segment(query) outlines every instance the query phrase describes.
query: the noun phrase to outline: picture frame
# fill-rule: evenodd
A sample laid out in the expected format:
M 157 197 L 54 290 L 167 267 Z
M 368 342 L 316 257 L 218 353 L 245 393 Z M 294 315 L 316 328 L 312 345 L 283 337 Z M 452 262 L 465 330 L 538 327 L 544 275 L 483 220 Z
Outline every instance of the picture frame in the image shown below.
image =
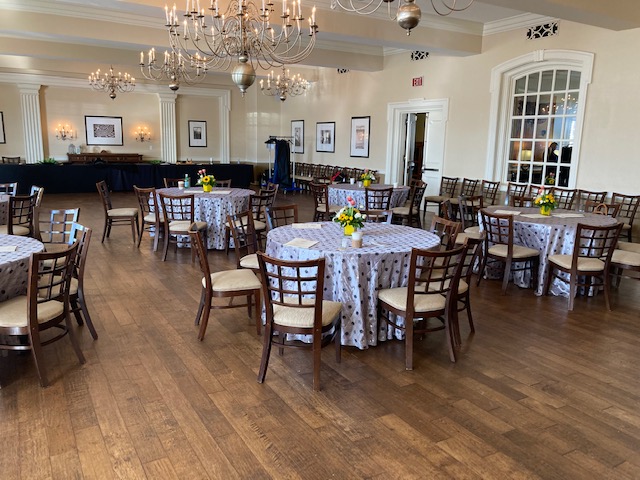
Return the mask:
M 107 146 L 105 145 L 118 146 L 123 146 L 123 130 L 122 117 L 102 116 L 85 116 L 85 121 L 86 143 L 88 145 Z
M 304 120 L 291 120 L 291 127 L 292 145 L 291 152 L 294 153 L 304 154 Z
M 189 138 L 189 147 L 207 147 L 207 121 L 188 120 Z
M 335 122 L 317 122 L 316 127 L 316 152 L 320 152 L 335 153 Z
M 362 117 L 352 117 L 351 122 L 351 130 L 350 153 L 350 157 L 356 157 L 369 158 L 370 133 L 370 116 L 364 116 Z
M 0 111 L 0 144 L 6 144 L 6 139 L 4 127 L 4 122 L 3 113 L 4 112 Z

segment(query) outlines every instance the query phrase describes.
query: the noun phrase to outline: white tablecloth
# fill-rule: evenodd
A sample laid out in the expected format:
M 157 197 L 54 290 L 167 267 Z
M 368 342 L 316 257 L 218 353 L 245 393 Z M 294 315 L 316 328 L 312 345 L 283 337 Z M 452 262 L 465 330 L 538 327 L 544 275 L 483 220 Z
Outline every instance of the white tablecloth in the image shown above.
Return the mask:
M 27 290 L 28 274 L 29 265 L 31 254 L 43 251 L 44 247 L 42 243 L 35 239 L 28 237 L 0 234 L 0 246 L 17 246 L 16 250 L 11 252 L 0 252 L 0 302 L 17 296 L 26 294 Z
M 490 211 L 505 210 L 520 212 L 520 214 L 514 216 L 514 243 L 520 245 L 540 250 L 540 264 L 537 282 L 534 282 L 536 295 L 541 295 L 546 277 L 546 269 L 549 255 L 560 254 L 572 254 L 578 223 L 600 226 L 612 225 L 617 221 L 609 216 L 559 209 L 553 210 L 551 216 L 544 218 L 528 218 L 521 215 L 539 214 L 539 208 L 527 208 L 496 206 L 486 208 Z M 513 273 L 513 282 L 520 287 L 527 288 L 530 284 L 531 273 L 527 270 Z M 555 278 L 550 287 L 550 294 L 564 296 L 569 296 L 569 288 L 567 284 Z M 490 278 L 496 278 L 502 274 L 494 270 L 488 270 L 485 275 Z M 578 214 L 583 216 L 566 218 L 559 216 L 563 214 Z
M 324 222 L 321 229 L 298 229 L 288 226 L 276 228 L 268 233 L 266 251 L 269 256 L 287 260 L 305 260 L 325 257 L 326 263 L 324 286 L 324 299 L 342 302 L 342 344 L 364 349 L 394 336 L 394 330 L 379 326 L 376 314 L 377 289 L 406 286 L 409 272 L 412 247 L 427 249 L 440 245 L 437 235 L 419 229 L 397 225 L 377 224 L 366 224 L 362 231 L 364 235 L 363 248 L 352 248 L 347 238 L 348 246 L 343 247 L 343 229 L 337 223 Z M 309 248 L 302 248 L 283 245 L 296 237 L 319 242 Z
M 156 191 L 172 194 L 170 195 L 189 194 L 194 194 L 195 198 L 194 217 L 196 221 L 206 221 L 208 224 L 206 243 L 208 249 L 224 250 L 225 246 L 224 242 L 225 236 L 225 224 L 227 215 L 231 215 L 248 209 L 249 203 L 249 197 L 255 193 L 251 190 L 243 189 L 214 188 L 212 192 L 208 193 L 203 192 L 202 187 L 188 189 L 170 188 L 159 189 Z M 228 192 L 226 193 L 216 193 L 218 192 Z
M 9 204 L 9 195 L 0 194 L 0 225 L 6 225 L 8 222 L 9 214 L 8 216 Z
M 332 184 L 328 186 L 328 194 L 329 204 L 342 206 L 347 205 L 347 196 L 353 197 L 358 207 L 365 205 L 365 187 L 360 187 L 356 184 Z M 404 205 L 410 192 L 410 188 L 406 186 L 400 186 L 394 189 L 390 203 L 390 208 L 393 208 Z M 392 185 L 375 184 L 370 187 L 370 189 L 393 187 Z

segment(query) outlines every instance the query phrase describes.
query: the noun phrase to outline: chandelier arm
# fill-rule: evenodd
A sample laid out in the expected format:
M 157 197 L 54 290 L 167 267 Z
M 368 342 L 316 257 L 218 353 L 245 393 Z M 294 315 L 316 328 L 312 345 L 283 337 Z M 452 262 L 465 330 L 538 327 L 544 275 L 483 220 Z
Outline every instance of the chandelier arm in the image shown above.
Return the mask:
M 441 16 L 447 16 L 454 12 L 460 12 L 465 10 L 469 8 L 473 4 L 475 0 L 468 0 L 468 2 L 465 6 L 461 7 L 457 7 L 458 0 L 449 0 L 451 1 L 450 5 L 446 0 L 430 0 L 432 7 L 437 14 Z M 440 4 L 447 10 L 440 10 L 436 7 L 436 3 Z

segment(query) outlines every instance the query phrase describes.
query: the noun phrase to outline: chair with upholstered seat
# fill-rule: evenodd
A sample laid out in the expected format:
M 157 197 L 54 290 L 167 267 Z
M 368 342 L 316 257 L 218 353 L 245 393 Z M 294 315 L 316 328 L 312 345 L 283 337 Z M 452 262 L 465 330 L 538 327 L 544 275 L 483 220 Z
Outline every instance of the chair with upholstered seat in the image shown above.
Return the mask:
M 594 226 L 578 223 L 572 254 L 560 255 L 552 255 L 548 256 L 547 273 L 543 290 L 543 294 L 547 294 L 552 280 L 556 278 L 569 284 L 568 310 L 573 310 L 575 297 L 578 292 L 578 287 L 582 287 L 586 290 L 595 287 L 603 287 L 607 311 L 611 309 L 609 296 L 610 284 L 610 262 L 622 228 L 622 223 L 606 226 Z M 566 275 L 570 277 L 566 281 Z
M 12 164 L 16 165 L 22 163 L 21 157 L 17 156 L 2 156 L 2 163 L 5 164 Z
M 449 199 L 455 209 L 457 209 L 459 196 L 463 196 L 470 197 L 476 196 L 478 184 L 480 183 L 480 180 L 474 179 L 463 178 L 460 191 L 458 196 L 453 196 Z
M 440 207 L 443 201 L 451 199 L 455 194 L 459 178 L 455 177 L 450 177 L 442 176 L 438 195 L 429 195 L 424 197 L 424 208 L 423 215 L 425 215 L 429 203 L 433 203 L 438 205 L 438 215 L 443 216 Z
M 573 209 L 574 201 L 576 197 L 577 191 L 576 189 L 571 189 L 556 187 L 551 187 L 550 192 L 554 197 L 557 203 L 557 208 L 570 210 Z
M 632 242 L 633 224 L 640 202 L 640 195 L 627 195 L 613 192 L 611 200 L 611 203 L 618 204 L 620 205 L 620 209 L 617 218 L 623 222 L 622 234 L 626 234 L 628 242 Z
M 135 243 L 139 234 L 138 216 L 138 212 L 137 208 L 131 208 L 127 207 L 121 208 L 113 208 L 109 192 L 108 187 L 105 181 L 96 182 L 96 186 L 102 202 L 105 215 L 104 228 L 103 227 L 102 244 L 110 235 L 112 226 L 126 225 L 130 225 L 134 243 Z
M 506 196 L 507 204 L 512 206 L 521 207 L 525 206 L 525 202 L 530 201 L 530 199 L 527 193 L 528 184 L 519 183 L 513 182 L 508 182 Z
M 78 222 L 80 212 L 80 208 L 60 210 L 56 209 L 49 211 L 45 216 L 43 211 L 39 214 L 39 218 L 36 223 L 36 237 L 44 244 L 46 252 L 55 252 L 65 250 L 73 243 L 72 236 L 73 227 L 74 223 Z
M 341 303 L 323 299 L 325 272 L 325 258 L 302 261 L 293 261 L 281 260 L 259 253 L 258 257 L 263 281 L 262 285 L 266 314 L 266 319 L 262 357 L 258 375 L 258 383 L 264 383 L 272 346 L 278 347 L 282 356 L 284 347 L 312 349 L 313 358 L 313 390 L 320 390 L 321 348 L 334 342 L 336 363 L 341 361 Z M 296 339 L 293 335 L 311 335 L 311 344 Z
M 479 239 L 482 235 L 480 229 L 479 211 L 484 207 L 484 199 L 482 195 L 469 196 L 471 197 L 460 196 L 458 201 L 459 213 L 461 224 L 461 231 L 457 236 L 455 242 L 457 244 L 464 244 L 468 238 Z
M 411 186 L 408 205 L 392 208 L 393 214 L 402 225 L 415 226 L 422 229 L 422 225 L 420 212 L 420 208 L 426 187 L 424 182 L 420 181 L 420 183 L 415 183 Z
M 495 205 L 496 203 L 497 195 L 499 191 L 500 183 L 499 181 L 482 180 L 481 187 L 481 194 L 483 198 L 483 204 L 486 206 Z
M 471 298 L 470 293 L 472 276 L 477 262 L 481 260 L 482 251 L 484 242 L 485 233 L 481 231 L 478 237 L 466 237 L 464 245 L 467 247 L 463 260 L 463 264 L 457 294 L 457 307 L 458 313 L 466 310 L 470 331 L 475 333 L 471 307 Z M 461 342 L 457 315 L 456 321 L 452 322 L 454 343 L 458 347 Z
M 260 295 L 261 285 L 260 281 L 254 272 L 248 269 L 237 269 L 211 272 L 206 250 L 203 240 L 201 231 L 195 223 L 188 229 L 192 247 L 197 255 L 203 276 L 202 281 L 201 299 L 196 317 L 195 324 L 199 326 L 198 339 L 202 341 L 206 331 L 210 315 L 212 309 L 223 309 L 243 307 L 247 306 L 249 319 L 252 314 L 252 304 L 255 304 L 255 318 L 257 334 L 261 333 L 261 320 Z M 233 304 L 232 300 L 237 297 L 246 297 L 246 303 L 238 304 Z M 217 298 L 230 299 L 229 303 L 223 304 L 215 304 L 213 300 Z
M 217 179 L 216 182 L 216 187 L 225 188 L 231 188 L 232 180 L 233 179 L 229 179 L 221 180 Z
M 88 308 L 84 288 L 84 276 L 92 229 L 77 223 L 73 223 L 70 241 L 78 245 L 73 265 L 69 294 L 70 310 L 74 315 L 77 321 L 78 325 L 86 324 L 94 340 L 98 339 L 98 335 L 94 326 Z
M 312 182 L 309 185 L 310 190 L 314 198 L 314 215 L 313 220 L 314 222 L 331 220 L 340 209 L 341 207 L 337 205 L 330 205 L 328 198 L 328 188 L 327 184 Z
M 267 224 L 269 230 L 283 226 L 290 225 L 298 222 L 298 211 L 297 204 L 287 204 L 289 205 L 271 206 L 267 206 L 265 210 L 266 212 Z
M 27 290 L 27 294 L 9 299 L 0 303 L 0 350 L 31 351 L 42 388 L 49 383 L 42 347 L 60 339 L 68 335 L 80 363 L 84 364 L 85 360 L 75 336 L 71 323 L 69 311 L 69 293 L 72 270 L 77 248 L 75 244 L 60 252 L 46 253 L 34 253 L 30 258 Z M 57 334 L 41 336 L 41 333 L 54 328 Z M 15 337 L 22 337 L 18 341 Z
M 229 227 L 234 242 L 234 246 L 237 268 L 247 268 L 259 273 L 259 266 L 256 252 L 260 251 L 260 246 L 254 224 L 255 222 L 250 211 L 244 211 L 231 215 L 227 215 L 227 219 L 226 223 Z
M 134 185 L 134 191 L 138 200 L 142 224 L 138 236 L 137 246 L 139 248 L 144 231 L 153 232 L 154 236 L 153 247 L 153 251 L 156 252 L 158 248 L 160 233 L 164 231 L 164 219 L 161 206 L 158 203 L 156 190 L 154 187 L 148 188 L 141 188 Z
M 393 210 L 372 210 L 370 211 L 363 209 L 359 212 L 367 217 L 365 217 L 367 223 L 381 223 L 392 224 L 394 215 Z
M 620 204 L 608 204 L 601 202 L 587 200 L 584 205 L 584 211 L 586 212 L 598 214 L 611 216 L 612 218 L 616 218 L 618 214 L 621 207 Z
M 365 187 L 365 203 L 364 208 L 369 211 L 374 210 L 389 210 L 391 199 L 393 192 L 393 187 L 385 188 L 375 188 Z
M 37 195 L 15 195 L 9 197 L 9 216 L 7 225 L 0 225 L 0 234 L 5 234 L 23 236 L 28 236 L 32 237 L 36 235 L 36 229 L 35 222 L 38 209 L 36 208 Z
M 44 188 L 34 185 L 33 184 L 30 190 L 30 195 L 36 195 L 36 207 L 40 207 L 41 205 L 44 192 Z
M 502 295 L 506 294 L 511 272 L 531 270 L 531 283 L 534 284 L 538 274 L 540 252 L 535 249 L 514 244 L 513 215 L 503 215 L 492 213 L 484 209 L 480 210 L 484 232 L 486 234 L 482 256 L 482 265 L 480 271 L 480 276 L 484 273 L 488 260 L 492 263 L 502 263 L 504 268 L 502 288 Z M 514 266 L 517 264 L 524 264 L 519 267 Z
M 198 231 L 206 231 L 208 227 L 207 222 L 194 220 L 195 212 L 195 198 L 193 194 L 187 195 L 184 194 L 172 195 L 165 192 L 159 192 L 158 195 L 164 220 L 163 262 L 166 260 L 169 245 L 172 241 L 175 245 L 176 252 L 180 236 L 189 236 L 192 224 L 196 224 Z M 191 244 L 192 262 L 195 257 L 195 252 Z
M 616 277 L 616 285 L 619 285 L 621 277 L 624 276 L 638 280 L 640 280 L 640 243 L 618 242 L 617 246 L 612 255 L 610 266 L 612 275 Z
M 13 182 L 9 183 L 0 183 L 0 194 L 2 194 L 14 196 L 17 194 L 18 183 L 16 182 Z
M 163 177 L 163 183 L 165 188 L 174 188 L 178 187 L 179 183 L 178 182 L 184 181 L 184 178 L 173 178 Z
M 590 191 L 582 189 L 578 189 L 576 195 L 574 203 L 577 202 L 577 205 L 573 205 L 579 209 L 580 209 L 585 207 L 587 202 L 592 202 L 595 204 L 606 203 L 607 191 Z
M 437 235 L 440 239 L 441 250 L 442 249 L 448 250 L 453 248 L 456 242 L 456 240 L 461 228 L 461 223 L 456 221 L 448 220 L 438 216 L 433 216 L 429 231 Z
M 444 329 L 451 362 L 456 362 L 455 343 L 455 333 L 451 326 L 457 322 L 457 301 L 460 276 L 467 247 L 461 246 L 455 249 L 439 251 L 416 249 L 412 249 L 409 276 L 407 286 L 378 290 L 378 318 L 395 328 L 405 332 L 405 369 L 413 370 L 413 346 L 414 336 Z M 437 319 L 440 323 L 434 326 L 429 321 L 430 317 Z

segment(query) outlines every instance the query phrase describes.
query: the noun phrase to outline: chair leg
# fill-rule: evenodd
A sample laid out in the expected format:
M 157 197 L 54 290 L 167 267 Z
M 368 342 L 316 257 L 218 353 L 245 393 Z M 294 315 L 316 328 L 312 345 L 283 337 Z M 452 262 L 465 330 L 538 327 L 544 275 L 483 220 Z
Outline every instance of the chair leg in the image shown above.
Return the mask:
M 414 340 L 413 321 L 414 320 L 405 318 L 405 370 L 413 370 L 413 344 Z
M 456 355 L 454 345 L 454 341 L 452 327 L 453 325 L 457 324 L 457 309 L 454 309 L 454 311 L 450 313 L 445 311 L 444 321 L 445 329 L 445 336 L 448 341 L 448 346 L 449 354 L 451 362 L 456 363 Z
M 610 296 L 610 277 L 609 272 L 603 272 L 603 284 L 605 300 L 605 304 L 608 311 L 611 311 Z
M 80 326 L 84 325 L 84 320 L 83 320 L 78 302 L 78 297 L 73 297 L 75 298 L 70 298 L 70 305 L 73 313 L 76 319 L 78 325 Z
M 270 356 L 272 343 L 272 334 L 273 332 L 271 323 L 267 322 L 264 333 L 262 357 L 257 380 L 259 383 L 263 383 L 265 378 Z
M 505 295 L 508 286 L 510 273 L 511 271 L 511 260 L 509 259 L 505 262 L 504 269 L 502 288 L 502 295 Z
M 166 261 L 168 251 L 170 235 L 165 229 L 165 235 L 163 247 L 163 261 Z
M 318 334 L 314 334 L 313 345 L 312 349 L 313 351 L 313 391 L 320 391 L 320 381 L 321 359 L 321 336 Z
M 194 324 L 196 326 L 200 324 L 201 318 L 203 312 L 205 301 L 206 292 L 204 288 L 203 288 L 201 292 L 201 297 L 199 305 L 198 310 Z
M 336 322 L 334 338 L 336 361 L 336 363 L 341 363 L 341 330 L 342 332 L 341 325 L 341 319 L 340 319 Z
M 66 316 L 65 322 L 67 329 L 67 333 L 73 348 L 78 358 L 80 364 L 87 363 L 75 336 L 74 330 L 72 328 L 72 323 L 69 315 Z
M 154 234 L 153 251 L 156 252 L 157 252 L 158 247 L 159 243 L 160 231 L 160 225 L 156 225 L 155 228 Z
M 137 248 L 139 248 L 141 243 L 141 241 L 144 231 L 144 219 L 143 222 L 142 229 L 138 229 L 138 233 Z
M 573 311 L 575 297 L 577 293 L 577 281 L 578 283 L 577 275 L 571 275 L 569 280 L 570 290 L 569 288 L 568 309 L 569 311 Z
M 106 217 L 105 219 L 102 238 L 101 243 L 104 243 L 104 241 L 107 235 L 108 225 L 108 220 Z
M 29 341 L 31 345 L 31 350 L 34 361 L 41 386 L 44 387 L 48 386 L 49 382 L 48 381 L 46 369 L 43 356 L 42 347 L 39 336 L 39 332 L 35 331 L 31 331 L 29 334 Z
M 90 315 L 88 310 L 84 293 L 79 290 L 78 293 L 78 299 L 77 301 L 82 312 L 82 315 L 87 326 L 93 339 L 96 340 L 98 339 L 98 335 L 96 330 L 94 326 Z
M 203 340 L 207 327 L 210 314 L 211 310 L 211 297 L 208 292 L 205 296 L 205 303 L 199 331 L 198 338 L 201 342 Z
M 229 250 L 229 246 L 230 242 L 231 232 L 229 227 L 225 227 L 225 241 L 224 239 L 225 247 L 225 254 L 228 255 Z
M 262 308 L 261 301 L 260 290 L 254 291 L 255 303 L 255 318 L 257 335 L 259 336 L 261 335 L 262 321 Z M 248 298 L 248 304 L 252 300 L 250 295 Z M 251 312 L 249 310 L 249 316 L 251 316 Z

